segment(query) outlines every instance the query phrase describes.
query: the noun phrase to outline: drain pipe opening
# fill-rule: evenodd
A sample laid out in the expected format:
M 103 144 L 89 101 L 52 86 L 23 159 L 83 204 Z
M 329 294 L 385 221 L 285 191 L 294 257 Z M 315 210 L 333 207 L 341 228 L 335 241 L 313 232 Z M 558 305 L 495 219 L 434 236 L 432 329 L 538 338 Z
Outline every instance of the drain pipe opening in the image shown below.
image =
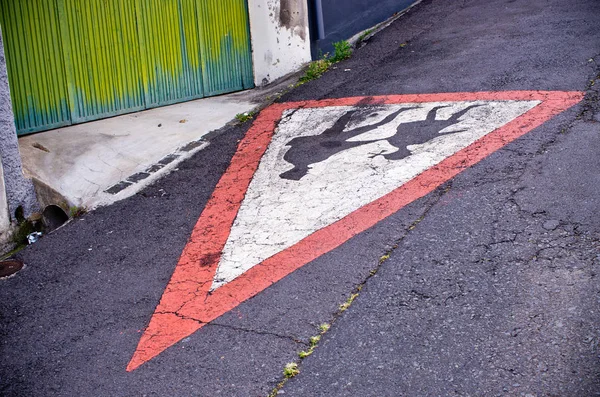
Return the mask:
M 43 220 L 46 227 L 46 232 L 54 230 L 66 223 L 69 219 L 69 217 L 64 210 L 60 207 L 56 205 L 48 205 L 44 210 L 42 214 Z

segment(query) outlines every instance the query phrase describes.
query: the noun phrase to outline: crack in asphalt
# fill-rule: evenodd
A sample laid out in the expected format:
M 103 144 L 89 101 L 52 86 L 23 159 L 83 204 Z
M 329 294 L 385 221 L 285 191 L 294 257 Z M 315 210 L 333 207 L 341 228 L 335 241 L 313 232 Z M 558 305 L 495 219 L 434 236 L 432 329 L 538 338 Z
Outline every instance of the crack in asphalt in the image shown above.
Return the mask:
M 527 160 L 524 166 L 518 170 L 517 174 L 484 182 L 484 184 L 512 181 L 521 184 L 525 175 L 538 165 L 535 160 L 547 153 L 559 140 L 560 133 L 566 133 L 571 131 L 580 118 L 591 112 L 591 116 L 585 117 L 585 121 L 591 120 L 598 111 L 598 86 L 593 82 L 597 79 L 600 84 L 600 73 L 590 81 L 583 104 L 579 105 L 581 110 L 577 117 L 561 126 L 558 133 L 554 134 L 551 139 L 541 142 L 538 149 Z M 354 288 L 353 294 L 358 294 L 361 290 L 383 265 L 400 244 L 420 222 L 426 219 L 431 210 L 439 204 L 441 199 L 452 187 L 453 179 L 437 190 L 438 196 L 423 212 L 394 244 L 381 258 L 380 262 L 362 282 Z M 581 238 L 577 224 L 570 224 L 573 228 L 571 234 L 564 229 L 569 225 L 562 222 L 556 228 L 562 230 L 564 234 L 544 242 L 540 241 L 538 245 L 543 244 L 525 261 L 525 265 L 531 266 L 538 258 L 543 258 L 546 251 L 554 249 L 563 249 L 569 252 L 577 252 L 581 247 L 574 247 L 569 237 Z M 490 236 L 490 244 L 480 244 L 485 250 L 481 257 L 489 256 L 496 247 L 505 244 L 516 244 L 526 233 L 526 229 L 512 230 L 500 227 L 500 221 L 501 211 L 498 211 L 493 221 Z M 453 300 L 467 294 L 464 285 L 457 283 L 455 287 L 456 291 L 446 296 L 431 295 L 426 292 L 412 289 L 410 293 L 415 300 L 431 302 L 444 298 L 440 304 L 447 305 L 449 301 Z M 502 204 L 513 204 L 520 214 L 539 223 L 541 214 L 526 211 L 519 205 L 516 195 L 526 188 L 521 187 L 512 190 L 509 196 Z M 509 147 L 505 150 L 521 155 L 529 155 L 518 148 Z M 342 315 L 344 311 L 337 311 L 330 323 L 333 326 L 338 318 Z M 594 247 L 600 239 L 585 239 L 590 247 Z M 278 385 L 275 390 L 282 390 L 288 380 L 284 378 Z M 499 368 L 515 375 L 515 369 L 509 368 Z M 517 328 L 513 329 L 512 336 L 518 336 L 521 330 Z M 531 317 L 526 327 L 537 319 L 538 315 Z M 593 267 L 595 259 L 588 259 L 588 265 Z M 553 261 L 561 258 L 561 256 L 551 256 Z M 410 303 L 405 304 L 410 311 Z M 297 363 L 301 365 L 303 358 Z M 510 236 L 506 237 L 507 232 Z
M 290 340 L 297 344 L 306 346 L 310 344 L 302 340 L 293 336 L 279 334 L 272 332 L 265 331 L 261 330 L 249 329 L 216 322 L 212 322 L 207 325 L 209 326 L 220 327 L 242 332 L 256 334 L 256 335 L 273 336 L 282 339 Z
M 173 311 L 158 311 L 154 314 L 168 314 L 173 315 L 180 318 L 184 320 L 189 320 L 199 323 L 197 324 L 205 325 L 210 323 L 204 322 L 196 318 L 180 314 L 180 313 Z M 152 337 L 156 335 L 155 334 L 149 334 L 151 338 Z
M 424 208 L 421 215 L 412 222 L 409 226 L 405 228 L 404 233 L 398 238 L 394 242 L 393 246 L 382 255 L 378 263 L 360 283 L 356 285 L 345 304 L 341 304 L 337 312 L 334 313 L 331 319 L 328 323 L 329 327 L 326 331 L 320 333 L 319 337 L 325 336 L 332 329 L 336 322 L 351 306 L 360 296 L 360 292 L 372 277 L 376 275 L 378 271 L 389 258 L 392 253 L 398 248 L 400 243 L 424 220 L 429 213 L 451 189 L 452 185 L 452 179 L 439 187 L 431 194 L 436 195 L 435 199 Z M 268 397 L 278 394 L 284 387 L 286 383 L 290 378 L 283 377 L 269 394 Z M 311 345 L 312 351 L 317 351 L 318 347 L 318 343 Z M 297 363 L 299 368 L 305 357 L 298 359 Z M 446 301 L 450 298 L 449 296 Z
M 560 221 L 553 230 L 546 230 L 546 234 L 559 233 L 561 235 L 538 239 L 532 239 L 533 231 L 529 230 L 529 235 L 527 228 L 511 229 L 502 229 L 498 226 L 501 219 L 502 211 L 497 211 L 492 221 L 490 237 L 491 242 L 487 244 L 480 244 L 476 247 L 485 248 L 485 252 L 480 255 L 480 261 L 488 259 L 491 263 L 496 255 L 492 255 L 496 245 L 507 244 L 537 244 L 537 249 L 524 261 L 523 266 L 530 266 L 539 259 L 548 260 L 552 262 L 562 259 L 564 255 L 560 256 L 560 251 L 573 252 L 578 252 L 582 250 L 581 244 L 595 247 L 596 243 L 600 242 L 600 238 L 587 237 L 579 229 L 583 226 L 576 222 Z M 516 196 L 526 188 L 521 187 L 513 190 L 510 194 L 501 204 L 505 206 L 509 205 L 516 209 L 519 218 L 528 225 L 537 225 L 544 219 L 545 211 L 528 211 L 522 208 Z M 519 175 L 508 179 L 520 182 L 530 167 L 526 166 Z M 546 153 L 547 149 L 556 143 L 556 139 L 552 139 L 543 150 L 539 150 L 536 154 L 541 155 Z M 496 240 L 499 231 L 513 234 L 513 237 Z M 549 250 L 560 250 L 552 255 L 547 256 L 543 254 Z M 594 266 L 594 257 L 588 258 L 589 266 Z M 494 266 L 491 270 L 495 275 L 496 270 Z M 551 264 L 549 268 L 555 268 Z

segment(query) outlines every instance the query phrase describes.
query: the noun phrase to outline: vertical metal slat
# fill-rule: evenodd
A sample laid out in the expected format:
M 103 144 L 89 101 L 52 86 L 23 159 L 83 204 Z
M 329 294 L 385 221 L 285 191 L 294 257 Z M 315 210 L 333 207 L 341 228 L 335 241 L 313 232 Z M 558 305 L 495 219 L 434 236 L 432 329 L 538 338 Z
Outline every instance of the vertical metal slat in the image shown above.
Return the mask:
M 71 124 L 70 112 L 67 107 L 68 95 L 64 77 L 64 61 L 62 57 L 62 48 L 56 10 L 57 4 L 56 0 L 0 0 L 0 23 L 3 33 L 15 123 L 19 135 Z

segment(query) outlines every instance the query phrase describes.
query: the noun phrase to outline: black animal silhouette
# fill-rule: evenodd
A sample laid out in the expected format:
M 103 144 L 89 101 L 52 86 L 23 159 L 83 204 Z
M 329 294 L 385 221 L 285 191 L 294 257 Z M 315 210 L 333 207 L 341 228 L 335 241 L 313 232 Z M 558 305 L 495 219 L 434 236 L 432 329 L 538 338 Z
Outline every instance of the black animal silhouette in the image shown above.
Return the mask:
M 338 153 L 352 148 L 382 140 L 383 139 L 347 142 L 348 139 L 373 130 L 394 120 L 401 113 L 415 107 L 398 109 L 386 117 L 380 122 L 344 131 L 351 119 L 359 110 L 354 110 L 346 113 L 339 118 L 332 127 L 327 129 L 321 135 L 297 137 L 289 141 L 286 145 L 290 147 L 284 156 L 284 160 L 294 165 L 293 169 L 280 174 L 281 178 L 291 180 L 299 180 L 307 174 L 309 165 L 321 162 Z M 389 160 L 400 160 L 412 154 L 406 146 L 425 143 L 438 136 L 442 130 L 459 122 L 461 117 L 465 115 L 468 111 L 482 105 L 473 105 L 454 114 L 447 120 L 436 120 L 437 111 L 448 106 L 439 106 L 432 109 L 424 120 L 400 124 L 393 136 L 385 139 L 392 145 L 399 149 L 395 152 L 382 155 Z M 461 132 L 466 130 L 457 130 L 449 133 Z M 372 113 L 369 117 L 374 117 L 378 113 Z
M 309 165 L 323 161 L 336 154 L 345 150 L 370 143 L 375 142 L 380 140 L 348 142 L 347 140 L 351 138 L 375 129 L 394 120 L 400 113 L 413 108 L 401 108 L 377 123 L 345 131 L 344 130 L 352 118 L 359 110 L 353 110 L 342 115 L 332 126 L 319 135 L 313 136 L 305 136 L 293 138 L 285 145 L 290 147 L 284 156 L 284 160 L 294 165 L 294 168 L 281 174 L 280 177 L 284 179 L 295 180 L 299 180 L 307 174 Z M 378 113 L 371 113 L 371 118 Z
M 432 109 L 428 114 L 425 120 L 418 121 L 400 124 L 395 135 L 386 139 L 390 144 L 399 149 L 395 152 L 382 155 L 388 160 L 399 160 L 409 156 L 411 153 L 407 146 L 418 144 L 422 144 L 431 140 L 440 135 L 442 131 L 448 127 L 459 123 L 461 117 L 474 108 L 482 105 L 471 105 L 465 109 L 454 114 L 447 120 L 436 120 L 437 111 L 448 106 L 439 106 Z M 456 133 L 466 131 L 463 129 L 441 134 L 443 135 Z

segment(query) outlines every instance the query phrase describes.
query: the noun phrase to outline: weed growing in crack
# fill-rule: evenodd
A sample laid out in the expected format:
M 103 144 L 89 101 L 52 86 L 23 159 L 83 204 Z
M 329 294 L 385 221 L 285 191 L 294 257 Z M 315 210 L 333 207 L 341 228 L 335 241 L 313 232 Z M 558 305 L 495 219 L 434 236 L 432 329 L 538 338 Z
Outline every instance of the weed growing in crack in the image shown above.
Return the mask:
M 73 206 L 69 208 L 70 216 L 70 217 L 74 219 L 80 217 L 88 212 L 87 208 L 83 207 Z
M 361 44 L 367 37 L 368 36 L 372 33 L 373 33 L 374 29 L 369 29 L 367 30 L 366 30 L 361 34 L 357 40 L 357 45 Z
M 324 323 L 318 326 L 319 331 L 319 335 L 312 336 L 309 340 L 309 350 L 299 352 L 298 354 L 301 359 L 303 359 L 311 355 L 314 351 L 321 339 L 321 336 L 328 332 L 331 326 L 329 323 Z
M 347 41 L 343 40 L 338 42 L 333 43 L 334 49 L 334 56 L 329 60 L 333 63 L 337 63 L 344 60 L 349 58 L 352 54 L 352 47 Z
M 236 119 L 241 123 L 243 123 L 254 118 L 255 114 L 255 112 L 251 111 L 250 112 L 240 113 L 235 116 Z
M 342 312 L 346 311 L 352 304 L 355 299 L 359 296 L 359 295 L 358 291 L 357 293 L 353 293 L 344 303 L 339 306 L 339 311 Z
M 289 378 L 284 378 L 284 380 L 277 384 L 277 386 L 269 393 L 267 397 L 276 397 L 279 393 L 279 392 L 283 387 L 287 381 L 288 379 Z
M 323 323 L 318 326 L 319 334 L 311 337 L 309 340 L 309 348 L 304 351 L 300 351 L 298 355 L 301 361 L 307 357 L 312 355 L 320 342 L 323 335 L 331 329 L 331 325 L 341 314 L 350 307 L 353 302 L 358 296 L 363 286 L 359 285 L 356 289 L 357 292 L 353 293 L 339 308 L 338 312 L 332 322 L 332 323 Z M 269 395 L 268 397 L 275 397 L 284 386 L 287 381 L 299 373 L 298 363 L 289 363 L 284 368 L 284 380 L 279 383 Z
M 309 339 L 309 348 L 298 353 L 300 363 L 289 363 L 284 369 L 284 378 L 271 392 L 267 397 L 276 397 L 283 388 L 289 379 L 297 375 L 300 371 L 299 366 L 305 358 L 313 354 L 321 340 L 322 336 L 329 331 L 337 319 L 352 305 L 354 301 L 359 295 L 367 281 L 377 273 L 383 263 L 389 259 L 393 251 L 399 247 L 399 243 L 405 238 L 407 234 L 417 226 L 424 219 L 435 203 L 427 208 L 421 217 L 414 221 L 407 229 L 406 234 L 396 241 L 396 243 L 380 257 L 377 266 L 370 271 L 368 276 L 364 279 L 362 283 L 357 286 L 354 291 L 343 304 L 341 304 L 330 322 L 319 325 L 319 334 Z M 445 194 L 451 189 L 451 184 L 448 184 L 442 191 L 436 201 L 436 204 L 441 198 Z M 294 375 L 288 376 L 289 373 Z
M 332 65 L 349 58 L 352 54 L 352 46 L 346 41 L 340 41 L 333 44 L 335 51 L 333 57 L 329 57 L 328 53 L 324 54 L 317 60 L 310 63 L 304 75 L 299 80 L 295 87 L 299 86 L 307 82 L 320 78 Z
M 285 378 L 289 379 L 294 377 L 299 374 L 298 364 L 293 362 L 286 364 L 283 371 Z
M 331 62 L 328 58 L 328 53 L 323 58 L 310 63 L 306 71 L 304 76 L 302 76 L 296 86 L 298 86 L 310 81 L 320 78 L 329 68 L 331 66 Z

